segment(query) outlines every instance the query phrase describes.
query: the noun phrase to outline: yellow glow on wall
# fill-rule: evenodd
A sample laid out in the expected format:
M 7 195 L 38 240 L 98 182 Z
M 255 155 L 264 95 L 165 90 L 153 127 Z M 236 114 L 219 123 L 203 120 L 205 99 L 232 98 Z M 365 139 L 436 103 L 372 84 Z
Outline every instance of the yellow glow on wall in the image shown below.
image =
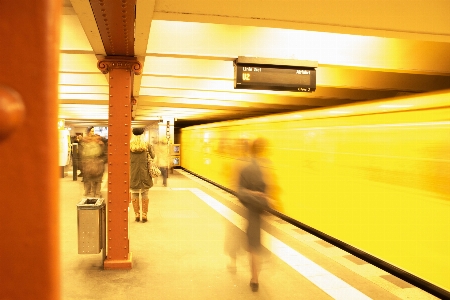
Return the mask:
M 204 45 L 215 45 L 211 51 L 211 55 L 232 59 L 243 56 L 305 60 L 317 61 L 321 64 L 330 65 L 341 65 L 379 69 L 384 68 L 390 69 L 403 64 L 405 58 L 399 60 L 398 49 L 404 48 L 405 41 L 396 39 L 333 33 L 274 28 L 218 24 L 192 23 L 172 21 L 154 20 L 152 24 L 152 31 L 150 35 L 147 52 L 154 53 L 162 52 L 189 55 L 194 55 L 199 52 L 199 44 L 203 47 L 201 52 L 205 53 Z

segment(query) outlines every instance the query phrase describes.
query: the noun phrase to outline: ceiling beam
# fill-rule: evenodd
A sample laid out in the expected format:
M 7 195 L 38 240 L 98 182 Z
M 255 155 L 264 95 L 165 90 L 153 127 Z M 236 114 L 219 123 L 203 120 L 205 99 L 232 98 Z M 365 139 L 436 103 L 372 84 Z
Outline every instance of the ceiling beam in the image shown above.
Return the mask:
M 89 1 L 83 0 L 70 0 L 73 8 L 77 15 L 82 27 L 91 46 L 95 54 L 100 55 L 106 55 L 105 49 L 103 45 L 102 39 L 98 30 L 96 20 L 94 15 Z
M 134 34 L 135 8 L 136 0 L 115 1 L 99 0 L 91 0 L 90 2 L 92 9 L 107 56 L 134 56 Z

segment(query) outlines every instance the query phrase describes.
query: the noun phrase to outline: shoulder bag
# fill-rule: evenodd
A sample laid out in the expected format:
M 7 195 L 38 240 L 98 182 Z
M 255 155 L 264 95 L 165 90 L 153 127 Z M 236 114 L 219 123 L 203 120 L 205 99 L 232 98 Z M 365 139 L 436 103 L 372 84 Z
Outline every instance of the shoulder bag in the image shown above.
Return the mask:
M 160 174 L 161 176 L 161 172 L 159 169 L 156 165 L 155 163 L 148 152 L 147 153 L 147 157 L 148 167 L 149 175 L 153 178 L 157 178 Z

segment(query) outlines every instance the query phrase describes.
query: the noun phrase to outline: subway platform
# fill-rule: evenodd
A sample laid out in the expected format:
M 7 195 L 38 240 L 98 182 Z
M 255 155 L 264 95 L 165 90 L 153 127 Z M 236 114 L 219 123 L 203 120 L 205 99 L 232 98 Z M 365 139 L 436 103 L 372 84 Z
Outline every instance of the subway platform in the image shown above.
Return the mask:
M 262 234 L 263 252 L 261 256 L 261 271 L 259 277 L 259 291 L 253 293 L 249 285 L 250 277 L 249 256 L 245 248 L 245 209 L 234 196 L 180 169 L 169 174 L 168 187 L 163 187 L 161 177 L 149 192 L 148 223 L 135 222 L 131 203 L 129 207 L 129 236 L 133 268 L 129 270 L 103 270 L 102 254 L 78 254 L 77 219 L 77 203 L 82 199 L 83 189 L 80 177 L 74 182 L 70 170 L 65 177 L 60 179 L 60 205 L 61 299 L 70 300 L 95 299 L 312 299 L 438 299 L 432 295 L 270 214 L 263 215 Z M 230 265 L 229 249 L 237 249 L 236 266 Z M 102 194 L 106 195 L 106 184 L 102 185 Z

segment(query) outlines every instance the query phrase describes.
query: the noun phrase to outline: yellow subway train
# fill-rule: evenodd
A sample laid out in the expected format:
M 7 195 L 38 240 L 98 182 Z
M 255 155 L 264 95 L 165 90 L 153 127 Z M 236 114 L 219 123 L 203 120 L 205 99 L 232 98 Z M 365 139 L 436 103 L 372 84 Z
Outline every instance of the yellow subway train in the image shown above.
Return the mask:
M 446 291 L 450 291 L 450 90 L 438 92 L 304 111 L 240 120 L 215 123 L 183 128 L 181 132 L 181 166 L 186 169 L 230 190 L 236 190 L 236 174 L 248 159 L 246 149 L 255 137 L 265 137 L 269 142 L 268 158 L 272 162 L 264 167 L 265 173 L 270 174 L 271 195 L 277 202 L 276 210 L 284 215 L 361 251 L 409 274 Z

